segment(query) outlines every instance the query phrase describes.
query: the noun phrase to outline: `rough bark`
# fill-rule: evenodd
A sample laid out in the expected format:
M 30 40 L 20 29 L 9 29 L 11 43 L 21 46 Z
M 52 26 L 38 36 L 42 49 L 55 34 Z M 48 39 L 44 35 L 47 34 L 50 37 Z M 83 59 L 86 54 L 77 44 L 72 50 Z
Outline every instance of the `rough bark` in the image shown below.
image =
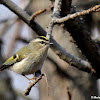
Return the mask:
M 76 42 L 78 46 L 85 55 L 91 64 L 92 66 L 95 70 L 97 74 L 98 79 L 100 76 L 99 72 L 100 70 L 100 48 L 98 44 L 94 41 L 91 39 L 89 30 L 87 29 L 86 25 L 85 25 L 83 20 L 81 20 L 81 17 L 77 17 L 77 18 L 70 20 L 69 19 L 66 23 L 65 21 L 65 27 L 71 35 Z M 69 11 L 67 12 L 66 10 L 66 13 L 63 13 L 64 10 L 63 7 L 66 7 L 67 5 L 66 0 L 63 0 L 62 4 L 63 3 L 61 15 L 62 16 L 66 16 Z M 71 9 L 75 12 L 74 8 L 69 9 L 71 10 Z M 68 0 L 70 1 L 72 0 Z

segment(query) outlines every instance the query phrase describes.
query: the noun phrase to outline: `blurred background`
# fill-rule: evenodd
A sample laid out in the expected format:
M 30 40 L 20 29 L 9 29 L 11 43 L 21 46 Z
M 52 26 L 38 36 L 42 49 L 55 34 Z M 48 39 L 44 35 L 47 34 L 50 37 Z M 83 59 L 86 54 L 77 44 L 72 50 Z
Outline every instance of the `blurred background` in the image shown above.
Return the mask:
M 93 77 L 87 73 L 79 70 L 71 66 L 67 63 L 62 60 L 50 49 L 49 48 L 48 56 L 44 64 L 42 69 L 42 73 L 45 73 L 47 77 L 49 86 L 50 88 L 48 92 L 48 90 L 45 79 L 44 78 L 37 84 L 33 87 L 31 91 L 29 96 L 24 96 L 24 91 L 27 87 L 29 83 L 29 82 L 26 78 L 11 71 L 7 70 L 4 71 L 0 73 L 0 100 L 69 100 L 69 94 L 71 98 L 71 100 L 91 100 L 91 95 L 99 96 L 99 92 L 100 88 L 99 83 L 99 79 L 98 81 Z M 37 36 L 36 33 L 13 13 L 7 8 L 2 5 L 0 5 L 0 65 L 9 57 L 15 53 L 20 48 L 27 44 L 27 42 L 33 39 Z M 59 24 L 61 25 L 55 25 L 53 31 L 53 38 L 65 49 L 73 55 L 79 57 L 83 59 L 86 59 L 84 55 L 82 55 L 82 54 L 78 48 L 76 48 L 76 44 L 72 42 L 73 40 L 69 33 L 65 29 L 63 24 Z M 50 8 L 51 5 L 52 7 L 53 1 L 54 0 L 11 0 L 14 2 L 20 7 L 25 10 L 28 14 L 33 15 L 31 14 L 41 9 Z M 100 42 L 100 13 L 92 13 L 84 16 L 85 22 L 88 28 L 91 33 L 91 38 L 95 41 Z M 73 0 L 72 4 L 73 4 L 76 10 L 79 11 L 95 6 L 96 4 L 100 4 L 100 0 Z M 47 32 L 48 28 L 48 25 L 51 20 L 52 11 L 50 10 L 49 10 L 39 15 L 35 18 L 35 21 L 39 23 Z M 27 77 L 32 77 L 32 74 Z M 48 97 L 48 93 L 49 91 L 49 95 Z

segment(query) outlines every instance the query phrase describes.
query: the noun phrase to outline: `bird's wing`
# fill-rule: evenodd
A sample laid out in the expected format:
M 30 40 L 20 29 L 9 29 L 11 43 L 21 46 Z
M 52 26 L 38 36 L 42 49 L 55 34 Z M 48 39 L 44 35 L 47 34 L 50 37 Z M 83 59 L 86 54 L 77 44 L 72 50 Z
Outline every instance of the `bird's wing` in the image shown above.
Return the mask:
M 5 61 L 1 67 L 0 65 L 0 71 L 1 71 L 11 66 L 17 62 L 19 62 L 25 58 L 26 58 L 27 54 L 28 56 L 30 52 L 30 49 L 26 46 L 28 45 L 25 46 L 17 51 L 16 54 L 15 54 Z
M 2 71 L 7 68 L 11 66 L 17 62 L 19 62 L 26 57 L 24 56 L 26 55 L 19 56 L 21 55 L 15 54 L 12 56 L 4 62 L 2 66 L 0 66 L 0 71 Z

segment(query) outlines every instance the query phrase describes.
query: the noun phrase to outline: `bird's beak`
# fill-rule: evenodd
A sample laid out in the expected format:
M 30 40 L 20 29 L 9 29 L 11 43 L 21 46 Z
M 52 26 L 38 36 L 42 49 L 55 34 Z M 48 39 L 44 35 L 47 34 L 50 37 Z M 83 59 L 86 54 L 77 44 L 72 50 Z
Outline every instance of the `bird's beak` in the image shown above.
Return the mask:
M 48 45 L 53 45 L 53 43 L 49 42 L 51 43 L 45 43 Z
M 53 45 L 52 41 L 51 43 L 48 44 Z

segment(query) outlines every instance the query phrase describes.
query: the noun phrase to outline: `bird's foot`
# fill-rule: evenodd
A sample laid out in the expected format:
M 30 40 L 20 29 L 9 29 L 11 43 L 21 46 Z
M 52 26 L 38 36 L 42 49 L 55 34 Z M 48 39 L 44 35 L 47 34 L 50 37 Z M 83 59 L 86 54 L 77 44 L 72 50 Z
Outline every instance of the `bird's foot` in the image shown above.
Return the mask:
M 33 78 L 30 79 L 24 75 L 23 76 L 30 81 L 28 82 L 31 83 L 36 80 L 36 77 L 34 75 Z
M 29 79 L 29 84 L 33 83 L 36 79 L 35 75 L 33 78 Z

